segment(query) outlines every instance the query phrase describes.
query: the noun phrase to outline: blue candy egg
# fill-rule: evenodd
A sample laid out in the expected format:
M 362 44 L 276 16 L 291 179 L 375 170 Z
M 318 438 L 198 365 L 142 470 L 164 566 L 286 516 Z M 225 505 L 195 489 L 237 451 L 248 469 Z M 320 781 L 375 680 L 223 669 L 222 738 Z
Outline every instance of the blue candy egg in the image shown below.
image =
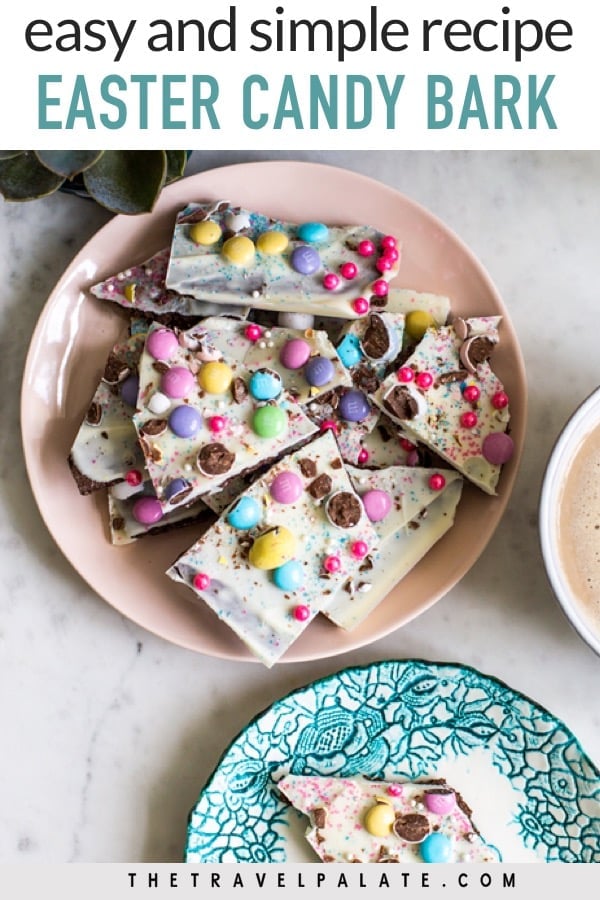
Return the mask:
M 314 243 L 323 242 L 327 240 L 329 232 L 328 228 L 325 224 L 317 222 L 307 222 L 302 224 L 298 227 L 297 234 L 299 239 L 308 243 Z
M 427 863 L 445 863 L 450 861 L 451 857 L 451 842 L 447 836 L 438 832 L 432 832 L 424 839 L 420 845 L 420 851 L 423 861 Z
M 273 581 L 276 586 L 283 591 L 295 591 L 302 587 L 304 580 L 304 570 L 302 564 L 295 560 L 291 560 L 273 570 L 272 575 Z
M 249 381 L 249 390 L 253 398 L 259 401 L 266 401 L 274 399 L 278 397 L 282 390 L 282 383 L 280 375 L 278 373 L 268 369 L 260 369 L 253 373 Z
M 329 383 L 334 378 L 335 370 L 333 363 L 328 357 L 316 356 L 310 359 L 307 363 L 304 370 L 304 374 L 307 381 L 311 386 L 317 387 L 321 387 Z
M 241 497 L 227 515 L 227 520 L 231 527 L 240 530 L 247 530 L 256 526 L 259 522 L 261 518 L 261 506 L 255 499 L 248 497 Z
M 347 368 L 351 368 L 360 363 L 363 358 L 363 354 L 361 348 L 359 339 L 357 335 L 351 333 L 346 334 L 336 349 L 336 351 L 343 365 Z
M 340 399 L 338 407 L 338 414 L 345 420 L 351 422 L 358 422 L 362 421 L 368 417 L 370 410 L 370 406 L 364 393 L 358 390 L 348 390 Z
M 293 269 L 300 274 L 309 275 L 318 271 L 321 266 L 321 261 L 319 253 L 313 247 L 306 245 L 300 245 L 293 250 L 290 259 L 290 264 Z

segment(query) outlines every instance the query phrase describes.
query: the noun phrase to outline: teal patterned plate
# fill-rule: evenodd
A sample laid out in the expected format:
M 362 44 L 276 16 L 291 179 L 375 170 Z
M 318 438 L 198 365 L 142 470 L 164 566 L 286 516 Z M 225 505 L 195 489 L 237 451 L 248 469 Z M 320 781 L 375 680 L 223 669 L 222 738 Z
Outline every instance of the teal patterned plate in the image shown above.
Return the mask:
M 275 782 L 286 773 L 349 776 L 360 774 L 388 780 L 442 777 L 459 790 L 474 812 L 474 820 L 486 840 L 497 847 L 504 862 L 600 862 L 600 774 L 566 726 L 537 704 L 497 680 L 464 666 L 416 661 L 382 661 L 362 668 L 348 668 L 287 695 L 255 718 L 227 749 L 190 815 L 185 858 L 188 863 L 276 863 L 318 861 L 302 837 L 307 821 L 279 799 Z

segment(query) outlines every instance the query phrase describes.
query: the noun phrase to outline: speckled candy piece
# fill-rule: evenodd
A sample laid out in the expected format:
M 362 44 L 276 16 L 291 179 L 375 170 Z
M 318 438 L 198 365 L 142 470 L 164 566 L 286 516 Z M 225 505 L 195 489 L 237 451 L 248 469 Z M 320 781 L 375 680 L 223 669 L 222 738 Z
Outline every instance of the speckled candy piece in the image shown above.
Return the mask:
M 69 462 L 80 493 L 87 494 L 107 485 L 122 481 L 130 469 L 144 469 L 143 457 L 138 444 L 136 432 L 132 422 L 133 408 L 121 398 L 121 386 L 132 375 L 136 374 L 146 335 L 144 329 L 117 343 L 109 354 L 102 379 L 99 383 L 71 448 Z
M 418 839 L 425 832 L 446 836 L 450 846 L 450 862 L 475 863 L 492 863 L 500 861 L 499 853 L 494 847 L 486 843 L 473 824 L 471 812 L 460 795 L 454 792 L 457 801 L 446 814 L 438 814 L 428 809 L 425 800 L 429 792 L 453 791 L 445 782 L 384 782 L 368 780 L 360 776 L 345 778 L 318 776 L 286 775 L 277 782 L 277 789 L 297 810 L 309 817 L 305 838 L 322 861 L 336 863 L 424 863 Z M 394 823 L 381 837 L 368 832 L 364 825 L 380 797 L 390 806 L 390 817 Z M 414 827 L 416 815 L 419 828 Z
M 309 245 L 298 238 L 298 224 L 273 219 L 258 212 L 232 207 L 224 203 L 189 204 L 177 217 L 166 282 L 169 289 L 219 303 L 233 303 L 284 312 L 318 313 L 343 318 L 356 318 L 352 303 L 360 295 L 371 296 L 373 282 L 391 280 L 398 272 L 398 262 L 388 271 L 380 274 L 375 265 L 384 234 L 367 225 L 328 226 L 326 240 Z M 231 226 L 234 215 L 242 226 L 236 234 L 251 240 L 255 246 L 261 234 L 273 230 L 283 232 L 288 238 L 288 245 L 282 254 L 255 253 L 240 266 L 230 262 L 222 253 L 223 243 L 232 236 Z M 224 238 L 216 244 L 205 246 L 193 242 L 191 226 L 207 218 L 219 224 Z M 304 274 L 291 266 L 294 253 L 304 245 L 312 256 L 318 255 L 319 265 L 313 270 Z M 378 250 L 373 256 L 363 257 L 357 251 L 359 243 L 366 239 L 373 241 Z M 344 278 L 339 271 L 344 262 L 354 262 L 358 272 L 354 278 Z M 327 275 L 336 275 L 339 285 L 332 291 L 323 286 Z
M 247 308 L 236 305 L 225 306 L 168 289 L 165 282 L 171 247 L 167 247 L 143 262 L 133 266 L 94 285 L 90 289 L 91 293 L 99 299 L 113 302 L 125 309 L 129 314 L 142 314 L 148 318 L 154 318 L 175 315 L 187 318 L 200 318 L 215 314 L 224 314 L 245 317 Z
M 405 315 L 401 313 L 380 312 L 374 310 L 371 314 L 345 325 L 340 335 L 340 343 L 350 335 L 354 335 L 357 340 L 360 351 L 360 358 L 357 364 L 366 366 L 379 377 L 383 377 L 387 368 L 392 360 L 400 353 L 403 344 Z M 368 356 L 369 344 L 363 343 L 368 334 L 373 318 L 378 319 L 382 327 L 386 329 L 389 335 L 389 351 L 382 356 L 378 357 Z M 350 366 L 351 372 L 356 366 Z
M 257 499 L 263 511 L 261 522 L 248 532 L 236 530 L 229 524 L 226 511 L 214 526 L 174 563 L 167 573 L 173 580 L 183 582 L 227 624 L 265 665 L 272 666 L 307 626 L 340 585 L 357 571 L 361 562 L 353 557 L 350 544 L 358 540 L 365 541 L 377 559 L 377 540 L 374 528 L 363 513 L 357 525 L 350 528 L 336 527 L 329 522 L 325 510 L 328 497 L 340 491 L 348 492 L 358 501 L 342 462 L 333 436 L 328 432 L 281 460 L 246 490 L 242 496 Z M 250 546 L 267 531 L 278 526 L 291 530 L 296 539 L 296 551 L 293 558 L 302 564 L 305 579 L 300 590 L 283 591 L 274 584 L 272 572 L 257 568 L 247 559 Z M 295 473 L 302 482 L 304 490 L 296 502 L 281 504 L 274 501 L 270 490 L 273 480 L 283 471 Z M 211 581 L 207 590 L 199 591 L 193 587 L 194 575 L 200 570 L 210 575 Z M 328 555 L 338 556 L 341 564 L 338 572 L 326 573 L 323 563 Z M 305 619 L 295 618 L 294 608 L 305 605 L 309 612 Z
M 207 507 L 200 499 L 190 506 L 182 506 L 165 513 L 159 521 L 149 526 L 143 524 L 136 520 L 133 514 L 133 509 L 137 500 L 144 496 L 155 497 L 151 482 L 148 480 L 141 483 L 137 489 L 125 497 L 119 495 L 119 491 L 109 487 L 108 494 L 109 528 L 112 543 L 117 546 L 129 544 L 148 534 L 155 534 L 180 526 L 198 522 L 207 518 Z
M 395 466 L 375 471 L 370 471 L 348 466 L 348 471 L 357 493 L 362 497 L 370 490 L 385 491 L 392 500 L 390 511 L 384 518 L 373 523 L 379 539 L 379 559 L 369 561 L 369 568 L 359 573 L 359 579 L 349 579 L 331 599 L 324 611 L 325 615 L 339 627 L 350 630 L 358 626 L 429 551 L 453 525 L 457 506 L 462 493 L 463 479 L 456 471 L 445 469 Z M 431 489 L 430 480 L 433 473 L 443 474 L 445 485 L 441 490 Z
M 400 383 L 395 373 L 391 374 L 372 397 L 373 401 L 404 429 L 409 437 L 426 445 L 488 494 L 494 494 L 501 470 L 500 466 L 489 463 L 482 454 L 482 445 L 487 435 L 496 432 L 506 432 L 510 418 L 509 407 L 497 411 L 492 404 L 492 397 L 504 387 L 493 371 L 488 361 L 477 363 L 474 374 L 467 371 L 461 358 L 461 348 L 466 341 L 453 325 L 427 331 L 417 348 L 403 366 L 414 370 L 415 378 L 409 389 L 417 391 L 425 408 L 424 413 L 411 418 L 399 417 L 389 406 L 390 396 Z M 486 338 L 495 344 L 498 340 L 499 317 L 466 319 L 470 337 Z M 462 394 L 466 385 L 476 385 L 481 393 L 476 404 L 469 403 Z M 476 427 L 466 428 L 461 423 L 461 415 L 472 410 L 477 414 Z M 434 379 L 429 388 L 415 388 L 419 373 L 429 373 Z
M 206 366 L 214 365 L 220 355 L 207 339 L 186 347 L 180 344 L 175 355 L 169 361 L 169 366 L 187 368 L 192 373 L 194 385 L 188 397 L 171 400 L 169 409 L 158 418 L 149 408 L 154 392 L 160 391 L 166 364 L 159 363 L 145 350 L 140 361 L 140 391 L 137 411 L 133 420 L 143 451 L 148 472 L 158 498 L 166 509 L 173 508 L 178 502 L 168 500 L 165 493 L 168 484 L 175 478 L 185 478 L 191 489 L 184 502 L 190 503 L 204 494 L 216 491 L 220 485 L 279 456 L 315 433 L 316 429 L 297 404 L 285 393 L 278 399 L 277 405 L 287 416 L 287 426 L 284 432 L 272 437 L 259 437 L 252 427 L 252 418 L 259 405 L 250 395 L 247 388 L 251 370 L 235 359 L 221 359 L 230 369 L 233 380 L 230 387 L 222 393 L 209 393 L 202 390 L 197 379 Z M 196 462 L 200 451 L 216 443 L 235 456 L 227 468 L 213 474 L 201 470 Z M 188 437 L 177 436 L 168 424 L 173 412 L 181 408 L 196 415 L 201 423 L 195 433 Z M 211 431 L 210 422 L 213 417 L 223 418 L 224 424 L 217 434 Z M 157 421 L 165 424 L 161 430 Z M 154 323 L 152 330 L 160 327 Z

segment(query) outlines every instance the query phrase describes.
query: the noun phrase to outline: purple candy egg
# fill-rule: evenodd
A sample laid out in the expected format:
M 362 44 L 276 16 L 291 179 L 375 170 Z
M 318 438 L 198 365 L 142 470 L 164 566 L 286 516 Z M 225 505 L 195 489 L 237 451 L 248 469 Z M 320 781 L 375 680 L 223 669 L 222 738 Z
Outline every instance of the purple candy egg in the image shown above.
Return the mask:
M 170 501 L 187 492 L 190 487 L 189 483 L 184 478 L 175 478 L 165 487 L 164 495 L 166 500 Z
M 169 417 L 169 426 L 172 432 L 179 437 L 186 438 L 192 437 L 198 433 L 202 426 L 202 417 L 196 410 L 186 405 L 182 405 L 175 408 L 171 413 Z
M 288 471 L 282 471 L 274 479 L 270 487 L 270 493 L 272 498 L 277 502 L 283 504 L 290 504 L 295 502 L 302 494 L 304 489 L 302 480 L 294 472 Z
M 357 390 L 348 390 L 340 399 L 338 409 L 338 413 L 344 420 L 352 422 L 359 422 L 364 420 L 369 414 L 370 410 L 370 406 L 364 392 Z
M 195 383 L 194 377 L 190 371 L 184 367 L 175 366 L 170 368 L 163 374 L 161 382 L 161 391 L 168 397 L 172 399 L 181 399 L 187 397 L 191 391 Z
M 132 510 L 133 518 L 139 523 L 146 526 L 155 524 L 162 518 L 163 514 L 160 503 L 155 497 L 143 496 L 134 503 Z
M 454 791 L 448 789 L 440 792 L 425 791 L 424 802 L 427 810 L 438 815 L 446 815 L 452 812 L 456 806 L 456 797 Z
M 315 273 L 321 266 L 321 260 L 318 252 L 313 247 L 305 245 L 300 245 L 294 249 L 291 255 L 290 260 L 291 267 L 300 274 L 305 275 L 309 275 Z
M 295 338 L 287 341 L 282 348 L 280 354 L 280 361 L 285 368 L 292 370 L 298 369 L 305 365 L 309 358 L 311 351 L 311 346 L 304 340 L 299 338 Z
M 146 350 L 155 360 L 167 361 L 173 356 L 179 346 L 177 337 L 174 332 L 166 328 L 160 328 L 150 333 L 146 342 Z
M 514 452 L 514 442 L 510 436 L 502 432 L 495 432 L 490 434 L 484 439 L 482 447 L 482 454 L 485 459 L 493 465 L 501 465 L 507 462 L 512 456 Z
M 315 387 L 321 387 L 327 384 L 333 379 L 335 372 L 334 363 L 326 357 L 318 356 L 310 358 L 306 365 L 304 373 L 308 384 Z
M 139 379 L 138 375 L 130 375 L 121 385 L 120 392 L 121 398 L 124 403 L 132 407 L 135 407 L 137 403 L 138 392 L 139 388 Z
M 378 489 L 373 489 L 368 491 L 361 497 L 366 514 L 371 522 L 377 522 L 382 520 L 387 516 L 391 509 L 392 505 L 392 498 L 390 494 L 385 491 Z

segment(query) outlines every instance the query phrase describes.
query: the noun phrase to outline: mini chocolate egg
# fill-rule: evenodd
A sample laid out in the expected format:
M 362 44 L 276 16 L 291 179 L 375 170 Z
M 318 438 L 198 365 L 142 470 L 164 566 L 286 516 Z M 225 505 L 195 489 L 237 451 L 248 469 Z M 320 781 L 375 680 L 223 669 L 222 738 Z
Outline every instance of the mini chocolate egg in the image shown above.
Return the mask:
M 275 502 L 283 504 L 290 504 L 295 502 L 302 494 L 304 490 L 304 486 L 302 481 L 298 475 L 291 471 L 284 470 L 276 475 L 271 484 L 270 489 L 270 494 Z
M 143 525 L 148 526 L 155 524 L 162 518 L 163 514 L 161 506 L 159 502 L 155 497 L 147 496 L 142 496 L 134 504 L 132 510 L 132 515 L 136 522 Z
M 387 837 L 391 834 L 391 830 L 395 819 L 395 812 L 393 806 L 386 800 L 382 798 L 376 798 L 376 803 L 365 812 L 363 823 L 365 828 L 371 835 L 379 837 Z
M 179 366 L 173 366 L 164 373 L 161 380 L 161 392 L 170 399 L 183 399 L 189 395 L 195 383 L 194 377 L 190 370 L 185 367 Z
M 424 310 L 413 310 L 406 315 L 405 322 L 405 330 L 409 337 L 414 340 L 421 340 L 428 328 L 432 327 L 435 323 L 433 316 L 428 312 Z
M 321 260 L 318 252 L 313 247 L 306 245 L 300 245 L 295 248 L 292 253 L 290 259 L 290 264 L 293 269 L 300 274 L 305 275 L 313 274 L 318 271 L 321 266 Z
M 256 526 L 259 522 L 261 518 L 261 509 L 260 505 L 254 498 L 248 497 L 241 497 L 230 510 L 227 514 L 227 521 L 232 528 L 239 530 L 248 530 Z
M 229 388 L 233 379 L 233 371 L 227 364 L 221 361 L 211 361 L 202 365 L 197 377 L 201 388 L 210 394 L 224 394 Z
M 170 502 L 180 502 L 187 494 L 191 492 L 192 488 L 190 484 L 184 478 L 178 477 L 170 481 L 165 488 L 164 495 L 165 499 Z
M 309 359 L 305 366 L 304 373 L 306 379 L 309 384 L 314 387 L 322 387 L 329 383 L 333 378 L 335 374 L 335 368 L 333 363 L 329 358 L 321 356 L 316 356 Z
M 124 403 L 132 407 L 136 407 L 139 387 L 139 377 L 136 373 L 135 375 L 131 375 L 120 385 L 120 395 Z
M 282 327 L 289 328 L 302 331 L 308 329 L 313 328 L 315 319 L 314 315 L 308 313 L 286 312 L 278 312 L 278 325 Z
M 311 350 L 310 344 L 306 341 L 300 338 L 294 338 L 287 341 L 281 349 L 279 359 L 283 366 L 288 369 L 293 370 L 302 368 L 310 358 Z
M 248 386 L 250 393 L 255 400 L 262 401 L 273 400 L 279 396 L 282 390 L 282 381 L 280 375 L 276 372 L 266 368 L 258 370 L 251 375 Z
M 258 237 L 256 243 L 256 249 L 261 253 L 267 255 L 281 255 L 286 249 L 289 243 L 289 239 L 284 232 L 277 230 L 272 230 L 261 233 Z
M 503 432 L 494 432 L 487 435 L 482 444 L 482 455 L 490 464 L 498 466 L 502 465 L 510 460 L 514 452 L 514 443 L 511 437 Z
M 278 567 L 273 570 L 272 577 L 274 583 L 281 591 L 294 591 L 301 588 L 305 580 L 303 567 L 301 563 L 296 560 L 291 560 Z
M 175 353 L 179 346 L 177 337 L 172 330 L 165 328 L 159 328 L 149 333 L 147 338 L 145 348 L 148 353 L 155 359 L 161 361 L 168 361 Z
M 250 227 L 251 223 L 250 215 L 246 212 L 240 212 L 237 213 L 231 212 L 226 215 L 224 224 L 229 231 L 236 233 Z
M 371 409 L 366 396 L 362 391 L 352 389 L 345 392 L 341 397 L 339 401 L 338 410 L 340 417 L 349 422 L 360 422 L 367 418 Z
M 228 239 L 223 245 L 221 252 L 224 258 L 233 265 L 241 267 L 248 266 L 253 262 L 255 255 L 255 247 L 253 242 L 249 237 L 242 235 L 237 235 Z
M 199 412 L 187 405 L 182 405 L 175 408 L 171 413 L 168 421 L 169 427 L 176 436 L 183 438 L 189 438 L 194 436 L 202 429 L 202 418 Z
M 219 241 L 222 234 L 221 229 L 217 223 L 211 220 L 204 220 L 206 221 L 197 222 L 191 225 L 189 231 L 189 235 L 192 241 L 198 245 L 207 246 L 213 245 Z
M 367 516 L 371 522 L 377 522 L 383 520 L 389 513 L 392 507 L 392 497 L 388 492 L 378 489 L 371 489 L 363 494 L 361 498 Z
M 250 549 L 248 557 L 250 564 L 259 569 L 266 570 L 272 570 L 284 565 L 295 556 L 297 547 L 296 537 L 290 530 L 283 526 L 275 526 L 256 538 Z
M 259 437 L 268 438 L 274 438 L 284 434 L 287 430 L 288 418 L 286 411 L 278 406 L 265 405 L 258 408 L 254 413 L 252 419 L 252 429 Z
M 335 350 L 345 368 L 351 368 L 360 363 L 363 358 L 363 354 L 361 349 L 359 337 L 352 333 L 347 333 Z
M 400 344 L 398 334 L 395 328 L 388 325 L 389 319 L 385 316 L 374 313 L 369 316 L 366 329 L 361 341 L 361 350 L 368 359 L 385 362 L 395 358 L 400 350 Z
M 429 863 L 446 863 L 451 861 L 452 851 L 452 846 L 448 837 L 440 832 L 432 832 L 425 838 L 419 846 L 421 856 L 424 862 Z
M 307 222 L 301 224 L 297 230 L 297 236 L 299 240 L 309 243 L 317 243 L 326 241 L 328 237 L 329 233 L 328 227 L 324 224 L 319 222 Z

